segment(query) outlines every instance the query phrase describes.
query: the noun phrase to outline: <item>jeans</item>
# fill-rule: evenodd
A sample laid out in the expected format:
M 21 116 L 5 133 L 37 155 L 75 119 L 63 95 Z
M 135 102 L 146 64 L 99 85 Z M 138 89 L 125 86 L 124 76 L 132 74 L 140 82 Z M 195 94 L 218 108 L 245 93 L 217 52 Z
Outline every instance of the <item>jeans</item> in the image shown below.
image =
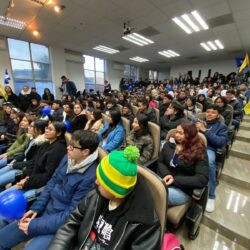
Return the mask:
M 216 187 L 216 161 L 215 163 L 216 157 L 216 152 L 212 150 L 208 149 L 207 150 L 209 166 L 209 198 L 211 199 L 215 199 L 216 197 L 215 193 Z
M 15 181 L 15 178 L 16 174 L 21 173 L 23 172 L 20 170 L 13 169 L 12 167 L 7 165 L 7 166 L 4 167 L 0 169 L 0 188 L 11 182 Z
M 34 197 L 36 197 L 37 191 L 36 193 L 36 189 L 33 189 L 29 190 L 19 190 L 23 192 L 25 198 L 28 200 Z M 11 187 L 0 193 L 2 194 L 12 190 L 17 190 L 16 185 L 15 185 Z
M 169 187 L 168 190 L 168 203 L 170 206 L 179 205 L 186 203 L 191 197 L 182 191 L 181 189 L 173 187 Z
M 31 239 L 31 237 L 26 235 L 23 231 L 19 229 L 18 224 L 16 221 L 12 222 L 9 223 L 9 222 L 1 218 L 0 219 L 0 250 L 10 250 L 17 245 L 22 242 L 27 241 Z M 33 237 L 31 242 L 23 249 L 25 250 L 47 250 L 48 247 L 54 236 L 55 235 L 43 235 L 39 236 Z
M 2 158 L 4 159 L 0 159 L 0 169 L 6 166 L 7 164 L 7 158 Z
M 0 154 L 4 153 L 8 147 L 7 144 L 0 144 Z

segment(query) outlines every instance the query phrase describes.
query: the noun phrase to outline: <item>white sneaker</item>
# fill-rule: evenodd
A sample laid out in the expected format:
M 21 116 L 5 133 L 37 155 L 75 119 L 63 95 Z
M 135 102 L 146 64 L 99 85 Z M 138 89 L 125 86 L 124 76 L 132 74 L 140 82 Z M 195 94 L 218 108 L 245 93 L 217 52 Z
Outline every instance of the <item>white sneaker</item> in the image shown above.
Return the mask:
M 215 199 L 208 199 L 206 206 L 206 212 L 210 213 L 214 212 L 215 208 Z

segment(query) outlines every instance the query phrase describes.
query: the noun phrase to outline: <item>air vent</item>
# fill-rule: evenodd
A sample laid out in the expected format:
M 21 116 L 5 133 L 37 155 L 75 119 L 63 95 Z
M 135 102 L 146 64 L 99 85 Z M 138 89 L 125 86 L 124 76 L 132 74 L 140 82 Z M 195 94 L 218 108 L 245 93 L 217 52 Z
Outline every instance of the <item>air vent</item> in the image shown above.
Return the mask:
M 160 32 L 154 28 L 150 26 L 151 27 L 148 27 L 137 32 L 140 34 L 146 37 L 154 36 L 155 35 L 160 34 Z
M 129 50 L 127 49 L 129 48 L 122 46 L 118 46 L 113 49 L 115 49 L 121 51 L 119 52 L 124 51 Z
M 82 52 L 74 51 L 69 49 L 65 49 L 64 51 L 67 55 L 68 54 L 79 56 L 82 56 L 84 54 Z
M 169 62 L 165 61 L 161 61 L 157 62 L 157 64 L 169 64 Z
M 229 24 L 234 23 L 234 19 L 232 15 L 233 14 L 228 14 L 220 16 L 214 18 L 208 19 L 207 22 L 210 28 L 213 28 Z
M 241 54 L 245 52 L 242 50 L 231 50 L 233 51 L 228 51 L 228 53 L 233 54 Z

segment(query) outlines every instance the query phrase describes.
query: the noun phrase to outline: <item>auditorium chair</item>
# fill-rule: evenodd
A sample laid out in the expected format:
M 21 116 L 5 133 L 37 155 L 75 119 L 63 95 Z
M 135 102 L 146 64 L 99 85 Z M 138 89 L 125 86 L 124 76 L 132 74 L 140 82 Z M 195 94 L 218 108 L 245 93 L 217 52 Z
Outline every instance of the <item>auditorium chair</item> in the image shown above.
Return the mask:
M 123 106 L 119 104 L 116 104 L 119 109 L 120 112 L 122 113 Z
M 130 131 L 130 122 L 127 118 L 123 117 L 121 117 L 122 123 L 125 130 L 126 131 L 126 135 L 128 135 Z
M 139 176 L 143 179 L 151 194 L 155 209 L 156 214 L 157 214 L 160 221 L 161 227 L 161 239 L 163 239 L 164 231 L 165 233 L 166 215 L 168 207 L 167 202 L 168 198 L 168 194 L 167 189 L 163 180 L 157 175 L 153 172 L 148 169 L 138 166 L 138 176 Z
M 203 110 L 203 105 L 200 103 L 196 102 L 195 106 L 199 109 L 200 109 L 202 113 Z
M 157 125 L 158 124 L 160 124 L 160 112 L 158 108 L 153 109 L 155 110 L 156 114 Z
M 208 103 L 213 104 L 214 102 L 214 100 L 212 98 L 208 97 L 206 99 Z
M 133 105 L 131 105 L 132 109 L 132 114 L 133 112 L 134 116 L 136 116 L 138 112 L 138 107 Z
M 148 125 L 149 131 L 153 139 L 154 149 L 153 154 L 151 160 L 142 165 L 144 166 L 142 167 L 146 167 L 154 171 L 154 172 L 156 171 L 156 167 L 160 151 L 160 126 L 152 122 L 148 122 Z
M 170 224 L 175 228 L 178 228 L 185 220 L 187 224 L 188 236 L 188 237 L 193 240 L 198 236 L 200 227 L 200 223 L 204 213 L 207 201 L 208 193 L 208 186 L 203 187 L 205 188 L 198 188 L 193 190 L 192 199 L 187 202 L 184 204 L 176 206 L 172 206 L 168 208 L 167 215 L 167 219 Z M 177 129 L 173 129 L 168 132 L 166 139 L 167 141 L 172 137 L 174 137 L 176 130 Z M 206 146 L 207 146 L 207 141 L 205 137 L 202 133 L 198 133 L 198 135 L 203 141 Z

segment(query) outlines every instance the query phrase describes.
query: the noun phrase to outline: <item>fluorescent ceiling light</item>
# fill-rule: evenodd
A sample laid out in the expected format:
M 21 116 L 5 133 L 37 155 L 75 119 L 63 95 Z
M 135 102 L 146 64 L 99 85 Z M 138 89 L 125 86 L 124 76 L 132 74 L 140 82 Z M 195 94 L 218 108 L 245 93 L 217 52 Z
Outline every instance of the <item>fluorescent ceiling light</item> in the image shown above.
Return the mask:
M 213 41 L 215 42 L 215 43 L 219 48 L 220 49 L 224 49 L 224 47 L 220 41 L 218 40 Z
M 191 27 L 195 32 L 199 32 L 200 30 L 198 26 L 193 22 L 187 14 L 185 14 L 181 16 Z
M 210 29 L 204 20 L 196 10 L 188 14 L 184 14 L 180 17 L 174 17 L 172 20 L 187 33 L 190 34 L 194 32 L 198 32 L 202 29 L 205 30 Z
M 164 51 L 160 51 L 158 52 L 159 54 L 169 58 L 172 57 L 176 57 L 181 56 L 179 54 L 171 50 L 167 50 L 167 52 L 165 49 Z
M 9 27 L 18 29 L 22 30 L 25 29 L 26 25 L 26 23 L 22 21 L 16 19 L 8 18 L 9 17 L 5 18 L 4 16 L 0 16 L 0 25 L 4 25 Z
M 111 54 L 114 54 L 120 52 L 119 50 L 114 49 L 101 45 L 94 47 L 93 49 L 103 52 Z
M 188 27 L 178 18 L 176 17 L 172 19 L 177 25 L 183 29 L 186 33 L 191 34 L 192 32 L 189 27 Z
M 142 62 L 148 62 L 149 60 L 141 57 L 135 56 L 137 57 L 128 58 L 131 60 L 136 61 L 141 63 Z
M 209 28 L 209 27 L 197 11 L 196 10 L 190 13 L 193 15 L 193 16 L 198 22 L 204 30 L 210 29 Z
M 209 47 L 213 50 L 217 50 L 217 48 L 215 44 L 211 41 L 208 41 L 207 43 Z
M 200 43 L 200 44 L 205 50 L 210 51 L 212 50 L 204 43 Z
M 199 44 L 206 50 L 209 51 L 213 50 L 214 51 L 220 49 L 220 50 L 224 49 L 224 47 L 220 40 L 216 39 L 218 40 L 213 41 L 209 41 L 205 43 L 204 42 L 202 43 Z
M 137 33 L 133 33 L 122 37 L 124 39 L 140 46 L 144 46 L 147 45 L 152 44 L 155 42 Z

